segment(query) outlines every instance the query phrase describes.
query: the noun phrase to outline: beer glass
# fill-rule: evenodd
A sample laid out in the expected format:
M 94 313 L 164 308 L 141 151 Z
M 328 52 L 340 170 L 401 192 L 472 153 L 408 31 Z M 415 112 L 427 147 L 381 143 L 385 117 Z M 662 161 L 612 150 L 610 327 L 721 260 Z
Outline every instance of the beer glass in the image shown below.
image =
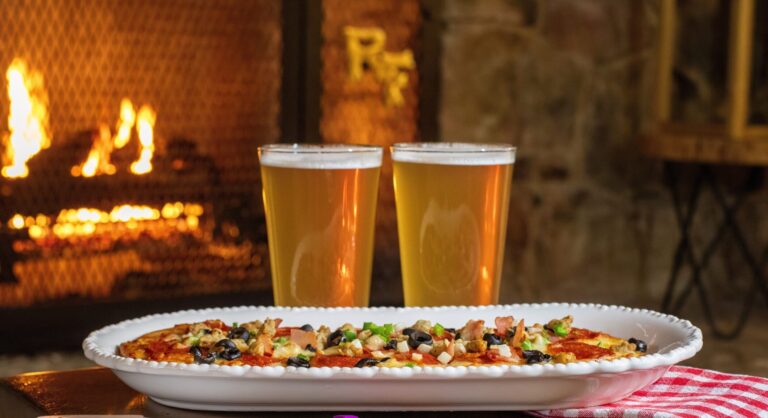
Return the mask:
M 375 218 L 382 151 L 381 147 L 369 146 L 301 144 L 275 144 L 260 147 L 259 151 L 275 304 L 282 306 L 368 306 Z
M 404 143 L 394 145 L 391 150 L 394 167 L 394 183 L 405 305 L 410 306 L 460 305 L 481 305 L 498 303 L 498 297 L 506 232 L 509 195 L 516 148 L 506 145 L 491 145 L 452 143 Z

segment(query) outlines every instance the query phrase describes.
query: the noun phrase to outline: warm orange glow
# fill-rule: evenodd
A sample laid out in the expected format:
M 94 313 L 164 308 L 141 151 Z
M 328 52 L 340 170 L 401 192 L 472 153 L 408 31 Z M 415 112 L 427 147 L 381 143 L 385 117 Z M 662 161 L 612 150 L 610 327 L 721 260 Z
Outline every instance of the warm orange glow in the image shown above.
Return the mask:
M 19 214 L 15 214 L 11 219 L 8 224 L 10 228 L 17 229 L 21 229 L 25 226 L 24 218 L 23 216 Z
M 196 231 L 200 226 L 200 217 L 205 213 L 202 205 L 195 203 L 168 202 L 159 209 L 144 205 L 136 205 L 126 204 L 114 206 L 109 212 L 94 208 L 77 208 L 61 210 L 54 219 L 42 214 L 34 216 L 24 216 L 17 213 L 7 221 L 9 228 L 20 230 L 26 228 L 30 238 L 36 241 L 48 238 L 56 238 L 64 240 L 94 236 L 109 236 L 114 239 L 118 239 L 126 234 L 126 230 L 136 233 L 148 232 L 157 234 L 164 230 Z
M 129 141 L 131 136 L 131 132 L 135 123 L 136 116 L 133 104 L 128 98 L 123 98 L 120 107 L 120 118 L 117 125 L 117 130 L 113 140 L 114 147 L 117 149 L 123 148 Z
M 48 97 L 44 88 L 43 77 L 39 72 L 28 68 L 26 62 L 19 58 L 15 58 L 6 72 L 10 105 L 8 120 L 9 134 L 3 135 L 2 140 L 4 148 L 2 156 L 2 176 L 10 178 L 17 178 L 26 177 L 29 171 L 26 164 L 31 158 L 42 150 L 49 147 L 51 143 L 51 136 L 49 128 Z
M 139 175 L 148 173 L 152 171 L 152 165 L 151 161 L 154 153 L 154 139 L 153 130 L 156 120 L 156 113 L 150 106 L 144 105 L 139 111 L 137 118 L 137 130 L 141 147 L 139 159 L 131 164 L 131 172 Z
M 116 172 L 115 166 L 111 164 L 111 155 L 113 147 L 113 141 L 108 126 L 100 124 L 98 135 L 95 137 L 93 145 L 86 160 L 83 164 L 76 166 L 71 169 L 71 174 L 75 176 L 92 177 L 96 175 L 105 174 L 111 175 Z
M 114 137 L 107 126 L 102 125 L 86 160 L 81 164 L 72 168 L 71 173 L 74 176 L 92 177 L 96 175 L 107 174 L 114 174 L 116 169 L 111 163 L 111 154 L 114 149 L 121 149 L 130 141 L 132 131 L 135 125 L 140 145 L 140 153 L 138 159 L 131 164 L 130 171 L 139 175 L 148 173 L 152 171 L 152 160 L 155 148 L 154 143 L 154 128 L 156 121 L 156 113 L 151 106 L 143 105 L 136 114 L 133 103 L 127 98 L 123 98 L 121 102 L 119 119 Z

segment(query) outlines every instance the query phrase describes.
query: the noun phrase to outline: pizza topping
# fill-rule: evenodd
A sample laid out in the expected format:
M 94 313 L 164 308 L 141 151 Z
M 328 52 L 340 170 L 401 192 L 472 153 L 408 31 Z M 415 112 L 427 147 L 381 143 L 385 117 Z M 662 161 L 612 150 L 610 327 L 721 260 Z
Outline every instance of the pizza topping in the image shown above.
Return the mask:
M 554 319 L 548 322 L 548 323 L 544 328 L 559 337 L 564 337 L 568 335 L 571 330 L 571 326 L 573 319 L 570 315 L 560 319 Z
M 635 338 L 631 338 L 627 341 L 631 344 L 635 344 L 635 351 L 644 353 L 647 352 L 647 344 L 643 341 Z
M 227 338 L 232 339 L 239 339 L 247 341 L 250 337 L 250 333 L 246 328 L 242 327 L 236 327 L 231 329 L 229 333 L 227 334 Z
M 305 331 L 300 328 L 295 329 L 291 329 L 290 336 L 290 341 L 294 342 L 300 347 L 305 347 L 308 345 L 313 346 L 317 346 L 317 336 L 315 332 L 311 330 L 309 331 Z
M 190 349 L 190 352 L 193 356 L 195 363 L 200 364 L 210 364 L 214 362 L 216 357 L 214 353 L 210 352 L 203 354 L 202 350 L 199 347 L 195 346 Z
M 587 360 L 638 357 L 649 349 L 644 341 L 633 338 L 626 340 L 595 331 L 572 327 L 573 318 L 569 316 L 526 327 L 523 320 L 515 322 L 512 316 L 494 318 L 495 328 L 486 328 L 484 320 L 470 320 L 459 331 L 425 320 L 418 320 L 408 328 L 398 328 L 392 323 L 380 325 L 366 321 L 361 329 L 346 323 L 334 331 L 322 324 L 316 331 L 311 325 L 280 327 L 282 320 L 278 318 L 228 325 L 219 319 L 190 324 L 179 324 L 174 327 L 149 333 L 135 340 L 121 344 L 117 350 L 121 355 L 144 360 L 206 364 L 265 366 L 276 365 L 299 367 L 380 367 L 439 366 L 443 365 L 460 366 L 508 364 L 568 363 Z
M 477 339 L 479 340 L 474 340 L 465 342 L 464 345 L 468 353 L 481 353 L 487 351 L 487 342 L 483 340 Z
M 211 350 L 211 352 L 216 354 L 219 357 L 226 360 L 234 360 L 240 357 L 242 353 L 237 347 L 235 343 L 228 339 L 223 339 L 218 341 Z
M 365 343 L 364 348 L 369 351 L 375 351 L 383 349 L 386 343 L 384 339 L 380 336 L 375 334 L 366 339 Z
M 432 346 L 433 342 L 432 336 L 426 332 L 420 330 L 412 329 L 408 335 L 408 339 L 407 344 L 412 348 L 417 348 L 422 345 Z
M 499 317 L 495 318 L 495 332 L 497 336 L 502 337 L 506 336 L 509 330 L 513 329 L 514 325 L 514 319 L 511 315 L 506 317 Z
M 508 331 L 508 336 L 510 331 L 512 331 L 512 334 L 510 342 L 510 346 L 515 347 L 520 347 L 521 344 L 525 337 L 525 331 L 524 320 L 521 319 L 518 323 L 516 327 Z
M 489 346 L 500 345 L 503 343 L 501 338 L 495 334 L 487 333 L 483 335 L 483 340 L 486 341 Z
M 551 361 L 551 356 L 540 351 L 536 350 L 524 350 L 522 353 L 526 363 L 527 364 L 545 363 Z
M 357 363 L 355 363 L 354 367 L 358 368 L 369 367 L 375 366 L 381 362 L 388 360 L 389 359 L 385 357 L 385 358 L 380 360 L 372 358 L 364 358 L 360 359 Z
M 305 357 L 301 358 L 303 357 L 295 356 L 297 357 L 289 357 L 286 362 L 286 366 L 291 366 L 299 368 L 310 368 L 310 366 L 309 359 Z
M 484 320 L 469 320 L 463 328 L 459 332 L 460 337 L 466 341 L 481 340 L 484 334 Z

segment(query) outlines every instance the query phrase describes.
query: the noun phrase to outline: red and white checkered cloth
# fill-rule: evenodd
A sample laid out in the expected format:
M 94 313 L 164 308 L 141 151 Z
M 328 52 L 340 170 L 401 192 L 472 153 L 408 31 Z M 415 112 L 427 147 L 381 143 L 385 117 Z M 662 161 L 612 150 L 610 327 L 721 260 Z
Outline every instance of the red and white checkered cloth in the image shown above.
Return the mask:
M 695 418 L 713 417 L 718 418 L 739 418 L 768 417 L 768 379 L 752 376 L 728 374 L 707 370 L 673 365 L 658 381 L 618 402 L 594 407 L 530 412 L 533 415 L 547 417 L 613 417 L 662 418 L 672 417 Z

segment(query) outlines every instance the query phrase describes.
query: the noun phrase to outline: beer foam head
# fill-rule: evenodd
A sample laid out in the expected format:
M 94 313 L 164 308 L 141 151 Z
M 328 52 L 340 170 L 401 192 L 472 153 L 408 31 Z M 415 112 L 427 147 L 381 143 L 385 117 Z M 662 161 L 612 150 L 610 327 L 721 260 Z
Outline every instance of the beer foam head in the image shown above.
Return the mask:
M 382 148 L 377 146 L 334 144 L 274 144 L 265 146 L 259 148 L 260 161 L 261 165 L 289 168 L 320 169 L 348 169 L 380 167 L 382 159 Z
M 434 143 L 407 143 L 395 144 L 392 148 L 392 157 L 394 161 L 415 163 L 453 165 L 490 165 L 513 164 L 515 160 L 516 148 L 512 146 L 503 144 L 444 143 L 436 142 Z

